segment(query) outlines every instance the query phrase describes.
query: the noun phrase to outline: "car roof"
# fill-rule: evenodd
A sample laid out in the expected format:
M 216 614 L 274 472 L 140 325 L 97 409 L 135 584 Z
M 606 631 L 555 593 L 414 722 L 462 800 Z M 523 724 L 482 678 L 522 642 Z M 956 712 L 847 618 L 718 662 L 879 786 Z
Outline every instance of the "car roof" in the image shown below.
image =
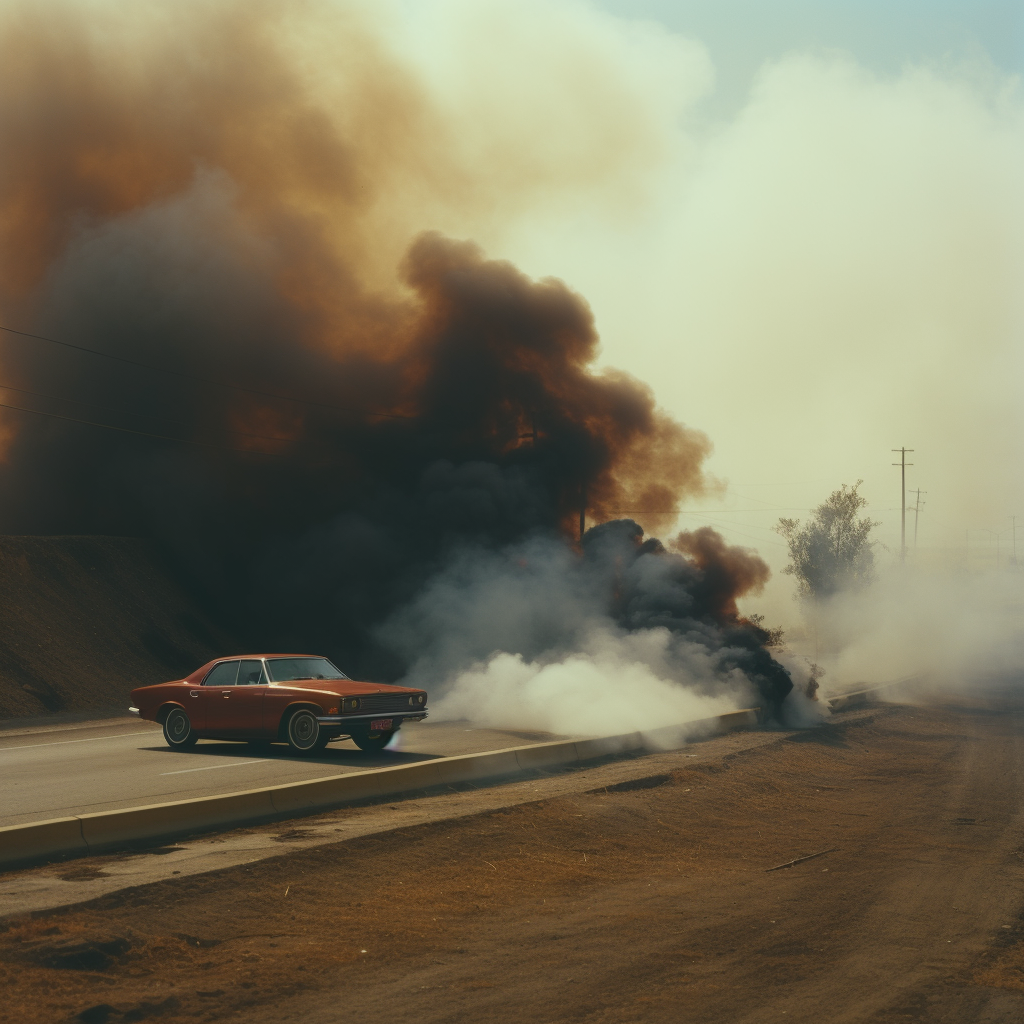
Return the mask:
M 212 659 L 215 661 L 223 661 L 245 659 L 289 658 L 326 658 L 324 655 L 301 653 L 248 653 L 246 654 L 238 654 Z

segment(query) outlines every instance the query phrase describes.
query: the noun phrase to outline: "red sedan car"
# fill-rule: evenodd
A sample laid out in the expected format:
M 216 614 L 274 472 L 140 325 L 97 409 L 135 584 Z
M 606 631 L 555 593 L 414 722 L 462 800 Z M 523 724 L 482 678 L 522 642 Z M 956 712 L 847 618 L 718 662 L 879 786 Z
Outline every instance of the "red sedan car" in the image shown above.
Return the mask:
M 427 718 L 427 695 L 423 690 L 353 681 L 323 656 L 266 654 L 239 656 L 211 661 L 181 680 L 137 688 L 131 692 L 134 715 L 162 724 L 165 741 L 173 749 L 188 749 L 200 738 L 243 740 L 254 742 L 286 741 L 294 753 L 305 754 L 321 750 L 331 740 L 349 736 L 363 751 L 383 750 L 403 722 Z

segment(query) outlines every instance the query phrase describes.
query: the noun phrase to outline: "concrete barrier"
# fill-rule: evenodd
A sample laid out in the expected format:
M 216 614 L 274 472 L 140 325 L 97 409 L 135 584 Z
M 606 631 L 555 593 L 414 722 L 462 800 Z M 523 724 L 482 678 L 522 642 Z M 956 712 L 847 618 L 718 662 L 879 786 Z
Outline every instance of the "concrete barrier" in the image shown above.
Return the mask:
M 75 816 L 66 817 L 0 828 L 0 866 L 16 865 L 53 857 L 84 855 L 89 853 L 89 847 L 83 836 L 80 819 Z
M 925 677 L 920 674 L 915 674 L 898 680 L 881 684 L 874 684 L 826 699 L 831 709 L 835 711 L 858 706 L 874 700 L 886 700 L 901 694 L 905 697 L 912 694 L 915 689 L 924 685 Z
M 444 785 L 512 775 L 521 771 L 516 755 L 516 748 L 508 748 L 502 750 L 449 757 L 433 762 L 438 769 L 440 782 Z
M 94 812 L 77 816 L 81 826 L 81 832 L 90 853 L 113 849 L 134 843 L 238 824 L 272 817 L 275 813 L 270 794 L 265 788 L 247 791 L 104 812 Z M 0 846 L 0 864 L 5 854 Z
M 74 816 L 0 828 L 0 869 L 48 859 L 92 854 L 142 843 L 324 811 L 351 803 L 459 783 L 505 778 L 540 768 L 552 768 L 619 754 L 671 749 L 683 745 L 687 739 L 756 726 L 759 709 L 746 709 L 703 720 L 643 733 L 577 740 L 559 740 L 492 751 L 447 757 L 228 794 Z M 830 699 L 832 708 L 861 704 L 889 687 L 905 684 L 901 683 L 869 688 Z
M 639 732 L 607 737 L 601 737 L 575 741 L 578 761 L 585 761 L 608 756 L 647 749 L 648 744 L 643 735 Z
M 828 699 L 829 707 L 834 711 L 841 710 L 861 705 L 872 699 L 877 699 L 880 693 L 875 689 L 867 689 L 850 693 L 839 695 Z
M 576 762 L 580 760 L 577 746 L 575 741 L 555 741 L 514 748 L 515 755 L 519 770 L 523 771 L 553 767 Z
M 745 709 L 719 716 L 718 721 L 722 732 L 739 730 L 755 727 L 759 721 L 759 709 Z
M 297 815 L 330 809 L 349 803 L 417 789 L 428 789 L 442 782 L 436 761 L 432 760 L 385 768 L 369 770 L 315 780 L 279 785 L 268 790 L 276 816 Z

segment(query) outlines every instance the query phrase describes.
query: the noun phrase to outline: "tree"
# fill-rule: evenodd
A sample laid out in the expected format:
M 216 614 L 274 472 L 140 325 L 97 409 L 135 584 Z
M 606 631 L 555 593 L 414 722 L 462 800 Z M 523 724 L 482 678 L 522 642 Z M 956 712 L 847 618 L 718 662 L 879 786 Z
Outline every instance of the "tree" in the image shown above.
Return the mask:
M 745 618 L 757 632 L 763 646 L 767 648 L 775 648 L 784 651 L 785 643 L 785 630 L 781 627 L 769 627 L 764 625 L 764 616 L 760 614 L 751 614 Z
M 783 571 L 798 578 L 800 596 L 815 599 L 825 598 L 843 590 L 857 589 L 868 585 L 874 577 L 873 543 L 869 539 L 870 531 L 879 523 L 867 518 L 858 518 L 858 513 L 868 502 L 857 491 L 863 481 L 859 480 L 852 488 L 844 484 L 815 509 L 810 520 L 802 528 L 799 520 L 781 518 L 774 530 L 787 540 L 791 562 Z

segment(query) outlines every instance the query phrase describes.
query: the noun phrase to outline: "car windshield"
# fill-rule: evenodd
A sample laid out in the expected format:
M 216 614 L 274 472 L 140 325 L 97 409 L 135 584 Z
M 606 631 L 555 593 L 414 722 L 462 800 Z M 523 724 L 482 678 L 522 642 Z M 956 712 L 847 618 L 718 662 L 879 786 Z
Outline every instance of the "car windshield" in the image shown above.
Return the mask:
M 348 677 L 325 658 L 311 657 L 298 657 L 296 658 L 279 658 L 267 659 L 267 667 L 271 681 L 277 682 L 306 679 L 347 679 Z

